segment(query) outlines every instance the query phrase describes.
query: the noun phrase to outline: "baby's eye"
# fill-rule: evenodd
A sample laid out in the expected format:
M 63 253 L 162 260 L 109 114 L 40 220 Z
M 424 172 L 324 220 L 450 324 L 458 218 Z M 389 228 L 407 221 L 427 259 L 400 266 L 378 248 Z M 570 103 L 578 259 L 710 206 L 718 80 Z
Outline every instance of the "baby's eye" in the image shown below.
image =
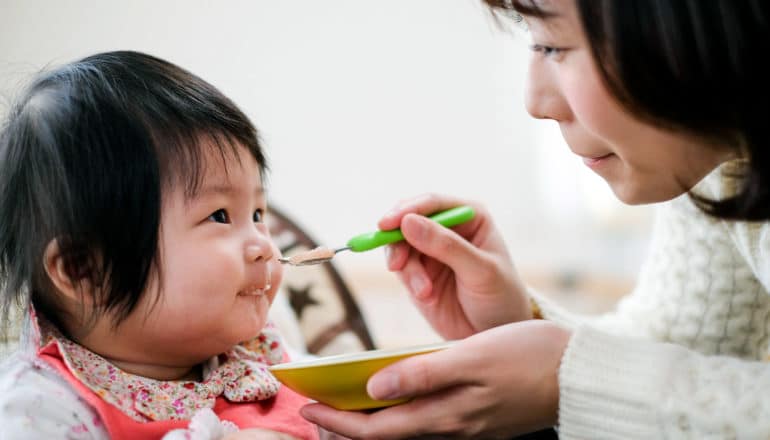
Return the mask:
M 213 213 L 207 218 L 210 220 L 220 223 L 229 223 L 230 219 L 228 213 L 223 209 L 219 209 Z
M 253 221 L 256 223 L 260 223 L 263 221 L 264 213 L 262 209 L 258 209 L 254 212 L 253 217 Z

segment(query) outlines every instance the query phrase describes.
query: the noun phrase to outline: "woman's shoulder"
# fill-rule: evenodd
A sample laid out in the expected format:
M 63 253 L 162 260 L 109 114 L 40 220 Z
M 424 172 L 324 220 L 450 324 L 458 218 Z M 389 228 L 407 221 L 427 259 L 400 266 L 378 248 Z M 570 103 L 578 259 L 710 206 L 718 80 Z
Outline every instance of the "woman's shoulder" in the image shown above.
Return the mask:
M 700 223 L 711 225 L 714 229 L 723 231 L 723 235 L 734 248 L 766 290 L 770 292 L 770 221 L 748 221 L 717 219 L 698 209 L 690 199 L 690 212 L 697 211 L 696 215 L 691 215 L 690 224 Z M 740 188 L 740 180 L 739 176 L 746 163 L 740 160 L 733 160 L 723 164 L 706 176 L 692 191 L 697 195 L 717 200 L 729 197 L 737 193 Z M 674 208 L 682 212 L 686 209 L 681 201 L 679 206 Z
M 711 199 L 720 200 L 736 195 L 740 188 L 741 181 L 739 177 L 746 166 L 746 161 L 737 159 L 722 163 L 702 179 L 692 190 L 695 194 Z

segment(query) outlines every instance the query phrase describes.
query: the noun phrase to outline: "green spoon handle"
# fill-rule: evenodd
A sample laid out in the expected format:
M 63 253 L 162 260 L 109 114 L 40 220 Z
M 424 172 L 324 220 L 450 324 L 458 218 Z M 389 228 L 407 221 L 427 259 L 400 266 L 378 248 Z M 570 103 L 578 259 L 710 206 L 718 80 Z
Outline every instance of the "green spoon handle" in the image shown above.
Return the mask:
M 345 245 L 355 252 L 361 252 L 373 249 L 388 244 L 400 241 L 404 238 L 400 229 L 394 229 L 394 230 L 370 232 L 358 235 L 352 238 Z M 434 214 L 427 217 L 446 227 L 452 227 L 467 222 L 473 218 L 475 214 L 474 210 L 469 206 L 460 206 Z

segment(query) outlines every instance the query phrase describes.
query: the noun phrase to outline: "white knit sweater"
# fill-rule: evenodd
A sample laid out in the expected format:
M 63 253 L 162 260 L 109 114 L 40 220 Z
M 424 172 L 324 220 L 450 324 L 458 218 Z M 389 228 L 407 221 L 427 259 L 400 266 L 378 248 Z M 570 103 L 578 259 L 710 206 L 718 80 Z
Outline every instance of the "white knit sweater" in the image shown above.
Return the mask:
M 686 195 L 661 205 L 657 217 L 650 254 L 642 270 L 637 286 L 612 313 L 592 318 L 576 316 L 536 295 L 544 316 L 573 330 L 573 336 L 563 357 L 560 372 L 559 434 L 561 439 L 770 439 L 770 363 L 766 363 L 770 320 L 770 224 L 720 221 L 705 216 Z M 724 176 L 730 163 L 714 171 L 695 188 L 697 193 L 718 198 L 734 192 L 734 182 Z

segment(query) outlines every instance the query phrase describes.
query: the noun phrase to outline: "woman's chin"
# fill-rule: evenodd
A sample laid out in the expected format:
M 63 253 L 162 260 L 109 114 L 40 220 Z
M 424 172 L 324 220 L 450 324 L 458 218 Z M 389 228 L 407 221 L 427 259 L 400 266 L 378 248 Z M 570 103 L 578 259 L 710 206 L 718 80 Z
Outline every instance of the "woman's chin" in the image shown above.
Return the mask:
M 637 192 L 629 189 L 625 187 L 616 188 L 611 185 L 613 192 L 618 200 L 625 204 L 630 205 L 641 205 L 649 203 L 653 203 L 658 200 L 650 200 L 643 196 Z
M 611 188 L 616 197 L 623 203 L 629 205 L 640 205 L 664 202 L 671 200 L 685 193 L 686 189 L 679 187 L 666 187 L 650 185 L 634 185 L 627 182 L 615 183 L 608 181 Z

